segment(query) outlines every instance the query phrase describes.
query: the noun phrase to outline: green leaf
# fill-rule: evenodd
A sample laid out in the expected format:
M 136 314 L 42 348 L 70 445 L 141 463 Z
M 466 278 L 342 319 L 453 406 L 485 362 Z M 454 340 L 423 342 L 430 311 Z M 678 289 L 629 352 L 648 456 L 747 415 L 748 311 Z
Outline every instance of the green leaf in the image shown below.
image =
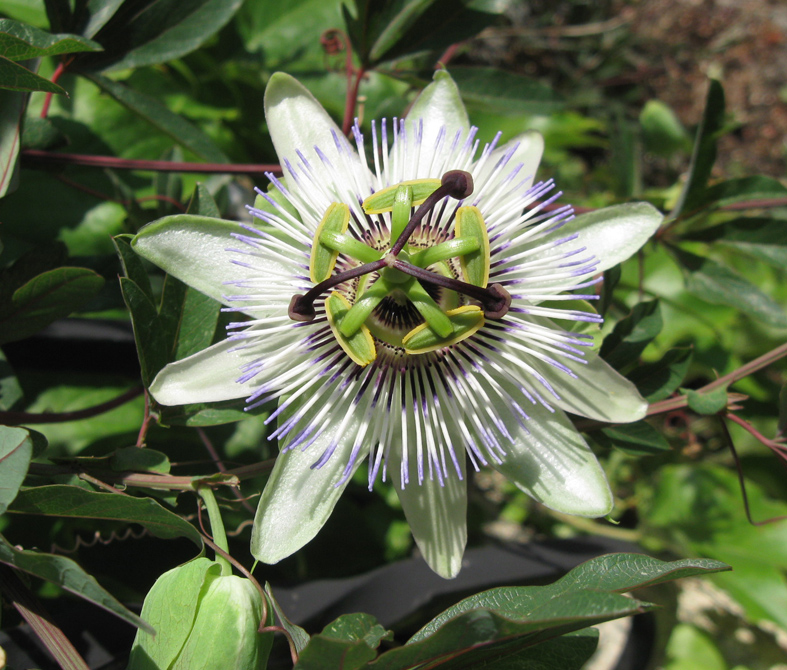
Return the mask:
M 728 397 L 726 387 L 722 387 L 709 392 L 702 393 L 692 390 L 685 390 L 687 397 L 688 406 L 695 412 L 702 415 L 714 415 L 726 408 L 728 401 Z
M 664 355 L 660 361 L 637 366 L 625 376 L 634 383 L 642 396 L 651 403 L 668 397 L 680 386 L 686 375 L 693 359 L 693 349 L 689 347 L 671 349 Z
M 71 8 L 71 2 L 68 0 L 44 0 L 47 16 L 51 29 L 56 31 L 65 30 L 71 25 L 73 16 Z
M 0 515 L 4 514 L 6 510 L 15 498 L 26 475 L 33 452 L 32 440 L 27 430 L 18 427 L 0 426 Z
M 21 64 L 0 56 L 0 89 L 4 89 L 23 92 L 41 91 L 62 94 L 66 94 L 65 89 L 34 73 Z
M 495 68 L 477 67 L 451 67 L 449 71 L 460 90 L 463 100 L 470 105 L 492 110 L 498 113 L 519 115 L 524 114 L 547 114 L 563 107 L 563 102 L 559 95 L 548 85 L 536 80 Z
M 684 235 L 682 239 L 689 241 L 699 241 L 711 244 L 728 246 L 754 257 L 777 268 L 782 269 L 787 266 L 787 220 L 764 217 L 758 218 L 740 218 Z
M 54 35 L 18 21 L 7 19 L 0 19 L 0 55 L 10 60 L 15 61 L 87 51 L 99 51 L 103 48 L 97 43 L 78 35 L 60 34 Z
M 100 75 L 90 74 L 89 79 L 127 109 L 149 123 L 160 132 L 169 137 L 175 142 L 207 161 L 220 163 L 227 162 L 227 158 L 211 139 L 198 128 L 170 110 L 163 104 L 157 100 L 133 89 L 122 83 L 113 81 Z
M 295 59 L 301 60 L 309 49 L 319 47 L 319 38 L 327 26 L 341 25 L 341 8 L 339 3 L 320 0 L 291 0 L 285 3 L 278 0 L 258 0 L 253 3 L 245 3 L 239 11 L 236 23 L 238 30 L 244 37 L 247 49 L 252 52 L 262 50 L 264 54 L 266 67 L 274 67 L 278 64 L 290 63 Z M 316 52 L 320 59 L 324 59 L 324 53 Z
M 61 517 L 107 520 L 141 524 L 157 537 L 168 539 L 179 537 L 185 537 L 201 547 L 203 543 L 198 532 L 192 525 L 176 514 L 167 510 L 152 498 L 138 498 L 128 495 L 92 492 L 75 486 L 57 485 L 23 489 L 17 496 L 9 511 L 18 514 L 32 514 Z
M 302 628 L 294 624 L 285 616 L 283 611 L 273 595 L 270 584 L 266 583 L 264 589 L 270 603 L 276 615 L 282 626 L 291 636 L 297 652 L 300 653 L 306 646 L 310 639 L 309 634 Z
M 711 79 L 709 85 L 703 116 L 696 137 L 687 180 L 683 190 L 674 209 L 671 214 L 673 218 L 685 211 L 690 211 L 701 206 L 704 201 L 706 186 L 716 159 L 716 145 L 717 139 L 724 126 L 725 100 L 723 88 L 717 80 Z
M 737 473 L 722 466 L 693 463 L 691 465 L 662 467 L 659 471 L 653 496 L 641 503 L 641 518 L 645 524 L 643 532 L 667 538 L 670 545 L 691 554 L 710 557 L 726 562 L 734 569 L 728 574 L 716 575 L 712 578 L 745 608 L 747 617 L 754 622 L 767 618 L 782 627 L 787 627 L 787 550 L 787 524 L 782 521 L 758 526 L 749 523 L 743 506 Z M 787 515 L 787 503 L 767 498 L 761 487 L 747 478 L 746 487 L 752 518 L 761 521 Z
M 654 300 L 637 304 L 628 316 L 618 322 L 612 332 L 604 339 L 599 354 L 611 365 L 618 370 L 632 363 L 636 362 L 642 352 L 647 346 L 661 331 L 663 324 L 658 300 Z
M 727 267 L 715 261 L 673 247 L 676 258 L 688 273 L 686 288 L 689 293 L 712 304 L 728 305 L 771 326 L 782 328 L 787 327 L 787 317 L 781 305 L 747 280 Z
M 605 316 L 609 308 L 613 301 L 613 297 L 615 288 L 620 281 L 621 275 L 621 269 L 620 265 L 616 265 L 604 271 L 603 278 L 602 289 L 600 298 L 597 304 L 597 310 L 600 315 Z
M 778 431 L 778 435 L 783 436 L 787 434 L 787 381 L 782 387 L 779 394 L 779 408 Z
M 593 435 L 594 439 L 604 447 L 617 449 L 633 456 L 641 456 L 659 454 L 670 449 L 670 446 L 664 435 L 644 420 L 628 424 L 622 424 L 618 426 L 602 429 Z
M 367 614 L 358 613 L 343 615 L 325 627 L 321 633 L 313 636 L 300 654 L 295 670 L 321 670 L 326 669 L 355 670 L 364 666 L 376 657 L 376 649 L 382 639 L 391 640 L 394 634 L 377 623 L 377 619 Z
M 691 146 L 691 142 L 687 132 L 671 108 L 660 100 L 649 100 L 642 109 L 639 117 L 645 148 L 649 152 L 662 156 L 667 157 L 678 151 L 688 150 Z
M 49 581 L 115 615 L 134 626 L 154 633 L 153 629 L 142 619 L 127 609 L 110 594 L 99 585 L 95 578 L 85 572 L 79 565 L 69 558 L 61 556 L 17 549 L 8 542 L 4 537 L 0 536 L 0 562 L 39 578 Z
M 182 57 L 198 48 L 230 20 L 241 4 L 243 0 L 149 0 L 143 3 L 127 0 L 114 13 L 95 35 L 95 39 L 105 47 L 104 53 L 80 58 L 78 68 L 94 72 L 118 70 L 162 63 Z
M 150 635 L 141 631 L 136 635 L 129 658 L 128 670 L 154 670 L 154 668 L 169 668 L 179 654 L 191 631 L 205 584 L 211 576 L 219 576 L 221 567 L 216 563 L 204 557 L 199 557 L 191 561 L 166 572 L 158 578 L 145 598 L 141 615 L 152 627 L 156 634 Z
M 638 554 L 617 554 L 598 557 L 580 565 L 555 583 L 546 586 L 506 587 L 489 590 L 462 600 L 439 615 L 413 636 L 404 646 L 381 655 L 374 663 L 375 670 L 399 670 L 432 663 L 437 665 L 472 650 L 473 667 L 491 666 L 502 658 L 511 658 L 525 650 L 547 640 L 606 620 L 644 611 L 650 606 L 618 594 L 626 591 L 675 579 L 729 569 L 717 560 L 689 559 L 669 563 Z
M 710 635 L 689 624 L 682 623 L 675 626 L 672 632 L 666 650 L 669 661 L 663 665 L 664 670 L 690 670 L 695 668 L 705 670 L 728 670 L 728 665 Z
M 104 285 L 104 279 L 93 271 L 85 268 L 63 267 L 43 273 L 35 277 L 16 290 L 13 294 L 10 302 L 4 302 L 0 307 L 0 343 L 22 339 L 34 333 L 56 320 L 69 315 L 95 296 Z

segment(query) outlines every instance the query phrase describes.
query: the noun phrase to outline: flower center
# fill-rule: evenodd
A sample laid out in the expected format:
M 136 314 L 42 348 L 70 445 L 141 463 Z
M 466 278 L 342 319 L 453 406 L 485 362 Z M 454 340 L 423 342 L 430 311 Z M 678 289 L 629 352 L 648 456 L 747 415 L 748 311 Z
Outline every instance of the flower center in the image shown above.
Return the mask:
M 334 336 L 351 359 L 362 367 L 375 360 L 377 353 L 376 339 L 402 349 L 409 354 L 421 354 L 455 344 L 472 335 L 484 324 L 485 318 L 500 319 L 507 313 L 512 298 L 499 283 L 489 286 L 490 248 L 486 226 L 479 208 L 463 205 L 456 210 L 453 238 L 421 248 L 411 244 L 411 237 L 425 216 L 447 196 L 461 201 L 473 192 L 472 175 L 456 169 L 444 174 L 441 180 L 425 179 L 402 182 L 376 192 L 362 203 L 364 212 L 371 216 L 390 212 L 390 247 L 386 252 L 373 248 L 349 234 L 350 209 L 345 203 L 331 203 L 314 235 L 310 260 L 310 278 L 316 285 L 305 294 L 292 296 L 289 311 L 290 319 L 309 322 L 315 318 L 314 300 L 323 293 L 341 285 L 352 286 L 352 290 L 332 291 L 325 301 L 326 315 Z M 350 260 L 352 268 L 333 274 L 340 253 Z M 391 318 L 394 310 L 411 315 L 394 327 Z M 416 325 L 414 315 L 420 317 Z

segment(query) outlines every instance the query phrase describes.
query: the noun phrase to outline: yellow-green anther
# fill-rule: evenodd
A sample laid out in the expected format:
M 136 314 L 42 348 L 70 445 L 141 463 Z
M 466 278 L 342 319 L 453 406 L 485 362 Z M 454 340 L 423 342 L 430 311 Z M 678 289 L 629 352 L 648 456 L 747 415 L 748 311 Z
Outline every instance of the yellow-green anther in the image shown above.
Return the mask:
M 364 367 L 376 359 L 376 346 L 368 328 L 363 325 L 350 337 L 345 336 L 340 329 L 343 320 L 351 309 L 351 305 L 344 296 L 334 291 L 325 301 L 325 309 L 329 324 L 337 341 L 348 356 L 357 364 Z
M 451 324 L 452 328 L 451 336 L 441 337 L 430 328 L 428 323 L 421 324 L 405 335 L 402 342 L 407 354 L 422 354 L 455 344 L 469 337 L 480 329 L 484 323 L 484 315 L 479 307 L 467 305 L 445 312 Z
M 412 206 L 419 205 L 430 195 L 441 186 L 441 179 L 416 179 L 402 182 L 388 187 L 377 192 L 366 198 L 362 204 L 365 213 L 372 215 L 390 211 L 392 210 L 398 188 L 402 186 L 409 186 L 412 190 Z
M 378 278 L 357 300 L 343 318 L 339 327 L 341 334 L 349 338 L 353 336 L 361 327 L 377 306 L 391 291 L 392 287 L 387 284 L 383 278 Z
M 405 228 L 410 218 L 413 204 L 413 196 L 412 187 L 401 184 L 396 188 L 392 209 L 391 242 L 395 241 Z
M 479 246 L 477 250 L 461 256 L 460 263 L 465 280 L 471 284 L 485 288 L 489 280 L 490 260 L 490 247 L 487 229 L 480 210 L 472 205 L 458 208 L 456 215 L 455 234 L 457 238 L 467 237 L 474 238 L 478 241 Z
M 375 249 L 347 234 L 340 233 L 329 230 L 323 230 L 320 235 L 319 242 L 329 248 L 329 249 L 343 253 L 364 263 L 372 262 L 381 259 L 383 254 Z
M 323 218 L 317 229 L 313 240 L 309 267 L 311 281 L 316 284 L 323 281 L 329 277 L 333 271 L 339 251 L 330 248 L 321 242 L 323 232 L 345 233 L 349 226 L 350 212 L 348 205 L 341 203 L 332 203 L 327 209 Z
M 431 330 L 442 338 L 448 337 L 453 332 L 453 328 L 449 319 L 439 306 L 418 281 L 413 281 L 411 285 L 405 290 L 407 296 L 424 319 Z
M 478 239 L 475 237 L 464 237 L 451 239 L 415 253 L 411 257 L 411 262 L 415 265 L 419 267 L 425 268 L 435 263 L 464 255 L 478 250 L 480 246 Z

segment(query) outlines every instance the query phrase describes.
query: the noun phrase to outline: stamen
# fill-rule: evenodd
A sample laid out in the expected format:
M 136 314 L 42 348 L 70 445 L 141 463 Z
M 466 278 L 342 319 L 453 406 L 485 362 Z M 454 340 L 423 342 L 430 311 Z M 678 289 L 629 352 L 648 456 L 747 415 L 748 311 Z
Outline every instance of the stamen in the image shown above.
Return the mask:
M 437 273 L 421 268 L 397 259 L 392 262 L 390 266 L 423 282 L 429 283 L 459 292 L 479 301 L 483 305 L 485 317 L 492 319 L 500 319 L 508 312 L 511 302 L 511 295 L 499 284 L 492 284 L 485 289 L 457 279 L 446 277 Z
M 292 297 L 288 311 L 291 320 L 308 322 L 313 320 L 316 315 L 313 305 L 314 300 L 323 292 L 351 279 L 380 270 L 387 265 L 385 260 L 381 259 L 331 276 L 313 287 L 305 294 L 297 294 Z
M 390 252 L 394 257 L 399 253 L 408 241 L 410 236 L 425 215 L 432 210 L 439 201 L 448 196 L 458 200 L 463 199 L 473 193 L 473 179 L 469 172 L 458 170 L 451 170 L 442 175 L 441 186 L 428 197 L 417 210 L 392 247 Z

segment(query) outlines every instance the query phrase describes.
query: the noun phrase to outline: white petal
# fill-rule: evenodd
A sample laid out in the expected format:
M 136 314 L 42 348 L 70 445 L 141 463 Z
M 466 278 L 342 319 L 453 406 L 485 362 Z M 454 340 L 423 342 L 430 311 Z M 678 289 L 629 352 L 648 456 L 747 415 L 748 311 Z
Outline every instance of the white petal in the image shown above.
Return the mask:
M 522 164 L 519 174 L 520 179 L 526 177 L 528 178 L 523 188 L 529 188 L 532 184 L 542 157 L 544 148 L 543 136 L 536 131 L 527 131 L 515 137 L 504 145 L 493 152 L 489 162 L 492 166 L 513 147 L 517 146 L 508 163 L 509 168 L 514 169 L 518 164 Z M 505 175 L 511 170 L 504 171 Z
M 335 170 L 331 170 L 325 166 L 314 150 L 316 145 L 335 167 L 342 165 L 334 141 L 334 137 L 343 138 L 341 130 L 334 122 L 313 95 L 292 76 L 278 72 L 271 76 L 266 88 L 264 100 L 266 120 L 271 137 L 280 161 L 289 160 L 294 166 L 299 163 L 298 150 L 306 157 L 315 173 L 315 179 L 322 183 L 331 183 L 335 177 Z M 288 186 L 296 189 L 296 184 L 290 180 Z
M 401 457 L 400 448 L 398 444 L 391 449 L 388 457 L 387 470 L 393 482 L 415 541 L 430 568 L 446 579 L 454 578 L 460 570 L 467 537 L 466 517 L 467 507 L 467 482 L 460 479 L 452 469 L 445 478 L 443 487 L 436 479 L 425 478 L 422 484 L 412 480 L 402 489 L 400 471 Z M 464 475 L 464 456 L 460 455 L 459 460 Z M 415 460 L 415 454 L 411 454 L 410 461 Z
M 434 151 L 441 129 L 445 128 L 445 136 L 443 146 L 450 146 L 459 131 L 461 139 L 465 137 L 470 127 L 468 116 L 457 87 L 450 75 L 445 70 L 439 70 L 435 73 L 433 82 L 426 87 L 415 100 L 407 115 L 407 124 L 408 142 L 415 138 L 416 124 L 423 123 L 423 133 L 417 166 L 412 176 L 406 178 L 436 176 L 428 174 L 434 155 Z
M 595 256 L 598 262 L 595 272 L 601 272 L 626 260 L 639 250 L 654 234 L 663 220 L 663 215 L 649 203 L 639 202 L 612 206 L 582 214 L 569 221 L 552 235 L 553 240 L 577 233 L 578 237 L 571 245 L 577 247 L 585 247 L 587 251 Z
M 252 392 L 248 384 L 241 384 L 236 381 L 240 374 L 240 366 L 258 358 L 257 354 L 248 349 L 237 350 L 238 341 L 225 340 L 193 355 L 168 365 L 160 371 L 151 384 L 150 391 L 157 402 L 163 405 L 178 405 L 203 402 L 215 402 L 246 397 Z
M 343 415 L 336 414 L 334 420 L 304 452 L 297 448 L 279 455 L 259 503 L 252 532 L 251 552 L 254 557 L 266 563 L 275 563 L 291 555 L 313 539 L 328 519 L 350 479 L 343 476 L 360 422 L 360 418 L 354 417 L 348 423 L 342 424 Z M 313 465 L 335 439 L 339 442 L 335 452 L 320 469 L 311 469 Z M 356 460 L 355 469 L 359 466 L 368 449 Z
M 254 280 L 272 274 L 292 276 L 292 264 L 277 262 L 272 254 L 267 254 L 266 259 L 255 258 L 246 266 L 237 263 L 249 261 L 251 257 L 229 250 L 236 249 L 243 251 L 252 249 L 231 235 L 245 232 L 237 223 L 206 217 L 187 215 L 177 215 L 163 218 L 144 226 L 132 241 L 133 248 L 139 254 L 190 286 L 227 305 L 231 305 L 225 295 L 239 292 L 227 282 Z
M 561 361 L 578 376 L 574 378 L 549 364 L 535 359 L 529 361 L 548 381 L 559 396 L 559 401 L 550 396 L 550 401 L 569 412 L 600 421 L 623 423 L 635 421 L 644 418 L 648 404 L 640 395 L 634 384 L 622 376 L 595 353 L 586 353 L 585 358 L 587 365 L 571 361 Z
M 524 421 L 524 429 L 508 411 L 501 416 L 514 440 L 506 449 L 507 454 L 501 464 L 491 463 L 493 467 L 503 474 L 529 495 L 551 509 L 568 514 L 593 517 L 604 516 L 611 511 L 613 504 L 612 495 L 604 472 L 593 453 L 563 412 L 557 408 L 552 414 L 540 404 L 527 404 L 522 406 L 530 418 Z M 502 382 L 511 389 L 507 381 Z

